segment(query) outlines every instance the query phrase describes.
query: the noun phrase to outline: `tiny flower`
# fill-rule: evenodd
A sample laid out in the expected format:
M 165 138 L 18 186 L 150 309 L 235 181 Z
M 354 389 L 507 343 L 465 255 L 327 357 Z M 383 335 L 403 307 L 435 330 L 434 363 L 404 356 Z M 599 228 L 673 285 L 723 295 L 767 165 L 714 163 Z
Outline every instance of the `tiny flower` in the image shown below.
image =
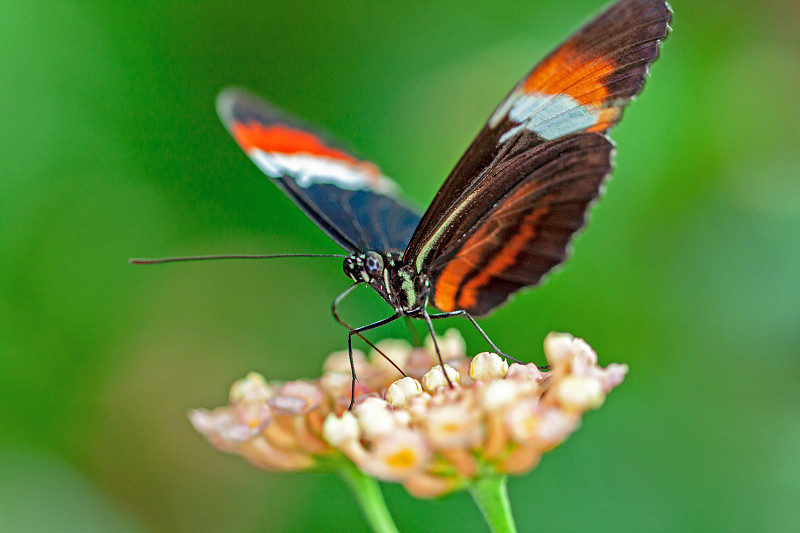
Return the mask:
M 548 362 L 554 366 L 564 363 L 566 363 L 572 359 L 574 351 L 574 339 L 570 334 L 552 332 L 545 337 L 544 344 L 544 350 L 547 355 Z
M 547 444 L 551 446 L 555 446 L 568 436 L 577 427 L 578 419 L 560 410 L 552 408 L 542 410 L 540 416 L 536 436 L 540 442 Z
M 629 369 L 627 365 L 612 363 L 607 367 L 601 377 L 601 380 L 603 384 L 603 389 L 605 393 L 609 392 L 615 387 L 622 383 L 623 380 Z
M 425 391 L 431 393 L 442 387 L 448 387 L 460 383 L 460 375 L 457 370 L 448 364 L 444 364 L 442 370 L 442 365 L 438 365 L 430 369 L 422 378 L 422 386 Z
M 534 363 L 526 364 L 513 363 L 510 366 L 506 375 L 507 378 L 513 379 L 518 377 L 524 381 L 536 383 L 540 383 L 543 379 L 544 375 Z
M 390 404 L 383 400 L 376 397 L 368 397 L 360 403 L 356 405 L 354 411 L 364 435 L 368 438 L 373 438 L 394 431 L 397 426 L 396 418 Z
M 308 382 L 300 381 L 294 381 L 283 384 L 273 396 L 267 400 L 267 404 L 271 407 L 274 413 L 293 415 L 299 415 L 310 411 L 319 406 L 322 401 L 324 394 L 322 390 L 316 385 Z
M 504 377 L 508 371 L 509 367 L 508 363 L 497 354 L 488 352 L 482 352 L 475 356 L 470 363 L 469 370 L 469 375 L 473 380 L 486 381 L 494 379 L 500 379 Z
M 456 402 L 433 407 L 429 410 L 424 419 L 424 426 L 429 439 L 436 448 L 448 448 L 463 447 L 470 448 L 478 444 L 483 434 L 479 419 L 480 411 L 475 406 L 465 402 Z
M 515 440 L 524 445 L 544 451 L 557 444 L 569 435 L 574 428 L 576 422 L 575 418 L 557 409 L 545 407 L 533 399 L 513 406 L 508 412 L 505 418 L 508 429 Z
M 386 399 L 393 407 L 398 408 L 407 407 L 410 399 L 423 393 L 423 389 L 421 383 L 415 379 L 410 377 L 404 377 L 391 384 L 387 390 L 386 395 Z
M 328 356 L 324 364 L 323 369 L 325 373 L 334 372 L 341 372 L 349 375 L 351 373 L 350 358 L 347 350 L 334 352 Z M 355 366 L 357 374 L 359 374 L 366 368 L 368 364 L 366 356 L 361 350 L 353 349 L 353 363 Z
M 374 349 L 369 352 L 369 361 L 374 371 L 382 373 L 391 376 L 390 381 L 397 379 L 398 373 L 395 365 L 401 369 L 405 367 L 411 355 L 412 347 L 407 341 L 395 339 L 386 339 L 376 343 L 376 347 L 380 352 Z
M 327 417 L 323 425 L 323 436 L 326 441 L 333 446 L 340 446 L 344 443 L 354 441 L 358 439 L 360 435 L 359 423 L 355 416 L 349 412 L 344 412 L 340 418 L 331 413 Z
M 600 380 L 579 376 L 568 376 L 559 381 L 554 392 L 562 405 L 578 410 L 596 409 L 601 406 L 605 398 Z
M 229 396 L 231 403 L 244 403 L 265 401 L 271 397 L 273 392 L 262 375 L 252 372 L 244 378 L 235 382 L 231 388 Z
M 239 423 L 234 417 L 232 412 L 222 409 L 211 411 L 203 409 L 200 409 L 189 412 L 189 418 L 197 430 L 208 437 L 216 447 L 225 451 L 234 451 L 236 442 L 245 442 L 253 436 L 252 428 L 248 425 Z
M 488 382 L 480 391 L 481 400 L 484 407 L 489 411 L 494 411 L 507 408 L 514 404 L 520 395 L 520 386 L 509 378 L 508 380 L 496 380 Z
M 384 435 L 375 441 L 363 463 L 359 466 L 366 471 L 382 479 L 393 481 L 401 481 L 422 472 L 428 465 L 431 458 L 430 449 L 423 436 L 417 432 L 409 430 L 401 430 L 391 434 Z
M 334 398 L 343 397 L 350 393 L 352 382 L 352 377 L 350 372 L 335 372 L 327 372 L 320 378 L 319 383 L 321 390 L 328 396 Z
M 448 329 L 443 336 L 437 336 L 437 344 L 443 361 L 447 362 L 451 360 L 464 358 L 466 354 L 466 343 L 458 330 L 454 329 Z M 432 338 L 430 336 L 425 339 L 425 349 L 432 354 L 436 353 Z
M 269 385 L 260 374 L 252 373 L 245 378 L 236 382 L 231 388 L 229 405 L 210 411 L 200 409 L 189 412 L 189 417 L 196 429 L 207 437 L 210 443 L 222 451 L 239 454 L 257 466 L 273 470 L 300 470 L 312 468 L 316 465 L 315 457 L 335 453 L 335 449 L 322 439 L 322 424 L 333 403 L 316 383 L 303 381 L 288 382 L 281 385 Z

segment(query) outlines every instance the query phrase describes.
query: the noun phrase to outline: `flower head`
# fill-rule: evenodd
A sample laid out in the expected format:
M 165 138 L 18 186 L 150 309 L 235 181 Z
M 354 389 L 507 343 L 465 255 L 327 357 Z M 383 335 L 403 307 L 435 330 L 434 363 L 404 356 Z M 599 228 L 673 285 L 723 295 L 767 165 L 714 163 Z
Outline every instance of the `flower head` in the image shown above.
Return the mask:
M 621 365 L 598 366 L 596 354 L 586 342 L 567 334 L 551 333 L 544 341 L 544 351 L 551 370 L 542 372 L 533 364 L 510 364 L 496 354 L 484 352 L 472 358 L 465 357 L 463 339 L 452 329 L 440 344 L 446 363 L 442 369 L 432 348 L 413 348 L 403 341 L 386 340 L 376 346 L 408 373 L 404 378 L 376 352 L 369 355 L 355 353 L 356 370 L 359 378 L 355 408 L 347 411 L 350 398 L 350 367 L 346 352 L 333 353 L 325 364 L 326 373 L 318 380 L 271 384 L 255 373 L 233 385 L 229 405 L 212 411 L 198 410 L 189 413 L 194 426 L 222 451 L 237 453 L 263 468 L 289 470 L 312 468 L 324 457 L 343 455 L 364 472 L 384 480 L 402 483 L 414 496 L 431 497 L 469 486 L 475 479 L 505 473 L 523 473 L 533 468 L 544 453 L 561 444 L 579 425 L 583 412 L 601 407 L 607 394 L 623 380 L 628 367 Z

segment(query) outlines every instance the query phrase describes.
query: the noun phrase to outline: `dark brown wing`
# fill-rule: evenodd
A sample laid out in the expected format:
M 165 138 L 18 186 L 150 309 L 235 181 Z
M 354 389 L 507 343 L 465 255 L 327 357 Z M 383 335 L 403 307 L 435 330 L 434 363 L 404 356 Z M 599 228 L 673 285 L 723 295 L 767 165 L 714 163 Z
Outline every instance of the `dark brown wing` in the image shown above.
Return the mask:
M 564 259 L 569 238 L 584 224 L 586 206 L 596 196 L 604 175 L 610 170 L 611 145 L 602 135 L 617 123 L 630 100 L 641 91 L 651 62 L 658 56 L 660 41 L 668 34 L 671 12 L 665 0 L 621 0 L 583 27 L 537 65 L 504 99 L 453 170 L 423 216 L 405 252 L 404 261 L 416 265 L 418 272 L 427 272 L 440 285 L 435 303 L 441 310 L 466 309 L 479 314 L 487 312 L 521 287 L 535 283 L 553 266 Z M 455 287 L 454 283 L 466 284 L 468 278 L 455 274 L 457 266 L 447 269 L 447 262 L 459 257 L 462 270 L 466 268 L 464 243 L 470 241 L 470 249 L 482 240 L 475 235 L 490 235 L 496 249 L 523 239 L 532 228 L 525 220 L 546 219 L 552 224 L 558 223 L 564 237 L 558 241 L 560 250 L 547 261 L 517 259 L 515 271 L 487 285 L 472 305 L 458 305 L 470 301 L 467 296 L 459 297 L 453 291 L 469 292 L 469 288 Z M 544 205 L 538 198 L 541 191 L 528 190 L 514 201 L 513 215 L 521 217 L 513 223 L 504 223 L 502 231 L 483 227 L 488 212 L 499 214 L 496 210 L 510 192 L 524 182 L 535 188 L 543 180 L 523 177 L 539 168 L 556 168 L 567 152 L 558 151 L 567 147 L 575 153 L 595 154 L 586 164 L 585 177 L 580 182 L 581 200 L 562 210 L 550 211 L 550 215 L 533 212 Z M 596 159 L 601 152 L 607 158 L 602 165 Z M 581 162 L 574 161 L 567 167 L 577 169 Z M 562 199 L 555 197 L 548 200 L 550 206 Z M 566 187 L 563 194 L 573 194 L 577 191 Z M 590 194 L 587 189 L 591 183 L 597 188 Z M 476 252 L 471 252 L 469 262 L 474 262 Z M 586 150 L 562 142 L 576 143 Z M 548 178 L 558 182 L 558 174 Z M 552 247 L 556 240 L 546 243 Z
M 613 145 L 604 135 L 596 133 L 578 133 L 537 147 L 498 166 L 468 201 L 471 206 L 468 212 L 455 215 L 448 223 L 448 230 L 441 234 L 442 251 L 425 269 L 432 281 L 434 306 L 444 311 L 463 309 L 475 315 L 482 315 L 503 302 L 515 291 L 538 282 L 543 275 L 566 258 L 570 239 L 584 225 L 587 207 L 599 194 L 601 184 L 610 171 Z

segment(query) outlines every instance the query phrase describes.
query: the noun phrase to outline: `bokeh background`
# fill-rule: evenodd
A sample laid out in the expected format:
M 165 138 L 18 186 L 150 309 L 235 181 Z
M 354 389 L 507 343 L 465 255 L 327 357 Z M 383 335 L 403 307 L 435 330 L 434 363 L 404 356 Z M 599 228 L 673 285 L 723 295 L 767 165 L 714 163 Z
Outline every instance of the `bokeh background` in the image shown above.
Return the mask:
M 346 333 L 329 316 L 329 303 L 348 284 L 336 259 L 129 266 L 128 257 L 218 253 L 338 252 L 337 248 L 249 163 L 214 115 L 214 98 L 225 85 L 243 86 L 332 132 L 395 177 L 413 203 L 424 207 L 494 106 L 536 61 L 605 4 L 604 0 L 503 2 L 89 2 L 5 0 L 0 5 L 0 363 L 0 532 L 147 532 L 366 531 L 366 525 L 343 483 L 331 475 L 266 473 L 211 449 L 185 419 L 189 408 L 222 404 L 232 381 L 255 369 L 276 380 L 317 376 L 325 354 L 345 347 Z M 795 531 L 800 520 L 800 116 L 797 101 L 800 84 L 800 5 L 795 0 L 708 2 L 674 0 L 673 29 L 647 87 L 615 132 L 617 169 L 566 267 L 537 290 L 523 294 L 481 323 L 503 350 L 522 358 L 542 362 L 541 341 L 553 329 L 586 337 L 603 362 L 629 363 L 630 376 L 578 433 L 527 476 L 510 479 L 510 494 L 521 531 Z M 434 501 L 416 501 L 395 485 L 383 488 L 402 531 L 486 531 L 479 513 L 465 493 Z M 385 316 L 384 302 L 365 291 L 343 305 L 343 313 L 356 324 Z M 455 319 L 437 326 L 461 328 L 473 353 L 486 347 L 466 323 Z M 372 339 L 409 335 L 402 324 L 373 333 Z

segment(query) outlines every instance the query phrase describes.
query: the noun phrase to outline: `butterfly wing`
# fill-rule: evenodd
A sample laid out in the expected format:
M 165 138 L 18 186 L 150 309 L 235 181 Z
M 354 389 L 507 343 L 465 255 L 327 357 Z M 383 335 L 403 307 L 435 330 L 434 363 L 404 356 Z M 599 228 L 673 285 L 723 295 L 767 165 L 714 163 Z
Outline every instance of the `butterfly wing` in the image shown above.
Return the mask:
M 428 275 L 433 279 L 433 304 L 443 311 L 463 309 L 477 316 L 483 315 L 502 303 L 513 293 L 524 287 L 538 283 L 544 274 L 566 259 L 569 240 L 584 224 L 588 205 L 599 196 L 601 185 L 611 169 L 613 145 L 604 135 L 596 133 L 578 133 L 540 145 L 494 168 L 483 186 L 477 187 L 466 201 L 479 216 L 456 216 L 452 221 L 452 232 L 444 236 L 445 248 L 427 266 Z
M 403 261 L 415 264 L 418 271 L 427 273 L 432 280 L 435 306 L 445 311 L 464 309 L 477 315 L 486 313 L 520 288 L 537 283 L 546 272 L 566 258 L 568 245 L 574 233 L 584 225 L 587 207 L 598 196 L 602 182 L 611 169 L 612 144 L 603 135 L 618 121 L 629 101 L 641 91 L 651 63 L 657 57 L 660 44 L 669 31 L 670 9 L 665 0 L 621 0 L 583 27 L 537 65 L 499 105 L 438 192 L 411 239 Z
M 349 252 L 370 250 L 384 251 L 405 249 L 420 219 L 417 212 L 397 201 L 398 186 L 383 175 L 374 164 L 358 159 L 322 135 L 305 126 L 299 121 L 273 108 L 256 97 L 240 89 L 227 89 L 220 94 L 217 101 L 218 113 L 227 129 L 259 168 L 280 188 L 324 231 L 335 241 Z

